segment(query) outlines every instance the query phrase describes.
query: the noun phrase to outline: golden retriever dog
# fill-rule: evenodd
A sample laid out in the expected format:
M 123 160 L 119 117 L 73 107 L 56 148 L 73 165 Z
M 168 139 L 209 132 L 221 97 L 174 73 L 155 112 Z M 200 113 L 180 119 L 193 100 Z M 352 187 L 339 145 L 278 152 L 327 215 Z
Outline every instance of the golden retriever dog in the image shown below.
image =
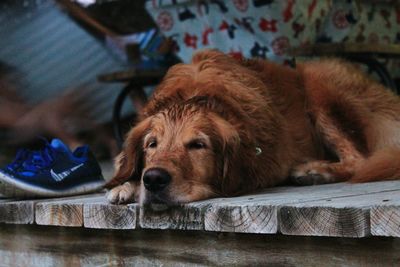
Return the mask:
M 127 135 L 123 150 L 117 158 L 115 175 L 109 184 L 108 200 L 113 203 L 124 203 L 136 201 L 142 204 L 162 203 L 170 205 L 223 196 L 234 196 L 252 192 L 286 182 L 290 180 L 298 184 L 305 185 L 340 182 L 344 181 L 361 182 L 395 179 L 400 176 L 400 98 L 381 85 L 371 80 L 353 65 L 337 59 L 328 59 L 301 63 L 294 69 L 263 60 L 237 60 L 215 50 L 207 50 L 194 54 L 191 64 L 178 64 L 171 68 L 142 112 L 141 120 Z

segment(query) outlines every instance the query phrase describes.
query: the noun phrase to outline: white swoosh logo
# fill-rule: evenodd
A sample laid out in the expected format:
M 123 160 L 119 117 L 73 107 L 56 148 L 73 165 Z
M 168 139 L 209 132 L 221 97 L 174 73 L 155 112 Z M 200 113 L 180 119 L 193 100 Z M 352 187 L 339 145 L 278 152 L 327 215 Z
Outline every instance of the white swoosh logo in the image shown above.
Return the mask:
M 82 166 L 83 166 L 83 163 L 80 164 L 60 173 L 57 173 L 53 171 L 53 169 L 50 170 L 51 175 L 54 180 L 58 182 L 62 181 L 64 179 L 70 175 L 73 172 Z

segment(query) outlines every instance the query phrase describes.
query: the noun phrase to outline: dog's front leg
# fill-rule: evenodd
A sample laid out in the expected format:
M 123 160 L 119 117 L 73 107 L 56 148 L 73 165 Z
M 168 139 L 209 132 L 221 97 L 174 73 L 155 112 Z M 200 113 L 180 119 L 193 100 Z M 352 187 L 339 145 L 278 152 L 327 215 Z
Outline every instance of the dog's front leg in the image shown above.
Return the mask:
M 137 201 L 139 192 L 140 183 L 136 181 L 128 181 L 112 189 L 108 192 L 106 197 L 110 203 L 117 204 L 131 203 L 132 202 Z

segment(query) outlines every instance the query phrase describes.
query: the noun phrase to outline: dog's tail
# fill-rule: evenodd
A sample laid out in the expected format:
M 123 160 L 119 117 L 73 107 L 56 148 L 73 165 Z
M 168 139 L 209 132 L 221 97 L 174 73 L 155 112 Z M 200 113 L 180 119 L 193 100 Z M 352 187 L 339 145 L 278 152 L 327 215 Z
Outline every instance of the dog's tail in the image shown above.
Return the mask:
M 354 176 L 350 180 L 350 182 L 355 183 L 370 182 L 374 181 L 389 180 L 396 180 L 400 179 L 400 148 L 391 148 L 377 151 L 364 161 L 357 166 Z

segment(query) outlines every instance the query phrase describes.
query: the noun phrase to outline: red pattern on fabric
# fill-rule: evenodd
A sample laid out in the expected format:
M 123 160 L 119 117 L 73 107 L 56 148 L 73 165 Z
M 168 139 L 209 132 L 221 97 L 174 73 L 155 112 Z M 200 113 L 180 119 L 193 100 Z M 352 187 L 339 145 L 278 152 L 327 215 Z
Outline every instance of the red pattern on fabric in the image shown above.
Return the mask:
M 348 21 L 346 18 L 346 12 L 343 10 L 337 10 L 332 17 L 334 26 L 338 29 L 344 29 L 348 27 L 349 25 Z
M 282 17 L 283 15 L 283 21 L 286 23 L 291 19 L 293 18 L 293 9 L 295 2 L 295 0 L 289 0 L 288 3 L 287 7 L 283 10 Z
M 190 35 L 189 33 L 185 33 L 184 42 L 187 47 L 193 47 L 191 48 L 196 49 L 197 47 L 197 41 L 198 37 L 195 35 Z
M 249 4 L 248 0 L 233 0 L 234 6 L 235 4 L 236 9 L 242 12 L 248 11 L 247 10 L 249 6 Z
M 232 48 L 228 54 L 237 59 L 243 59 L 244 57 L 242 51 L 234 51 Z
M 202 34 L 202 45 L 209 45 L 209 34 L 213 33 L 215 31 L 210 27 L 206 27 Z
M 225 30 L 229 28 L 229 25 L 224 19 L 219 27 L 220 32 L 221 31 Z
M 308 18 L 312 18 L 311 17 L 314 11 L 317 4 L 317 0 L 313 0 L 313 1 L 308 7 Z
M 318 40 L 330 43 L 342 42 L 373 43 L 391 44 L 400 42 L 400 7 L 390 6 L 384 1 L 360 1 L 359 6 L 349 2 L 309 0 L 305 1 L 287 0 L 282 1 L 272 0 L 232 0 L 228 1 L 182 0 L 177 1 L 167 0 L 154 0 L 147 7 L 165 35 L 176 39 L 177 45 L 177 54 L 183 59 L 188 61 L 194 49 L 207 48 L 217 48 L 236 57 L 250 57 L 257 56 L 266 57 L 278 62 L 283 62 L 287 57 L 284 52 L 285 48 L 290 45 L 299 46 L 307 43 L 311 44 Z M 181 21 L 176 16 L 178 11 L 183 5 L 197 18 Z M 394 77 L 399 77 L 400 69 L 393 63 L 387 65 Z M 213 42 L 214 38 L 219 42 Z
M 265 32 L 266 31 L 277 32 L 277 20 L 273 19 L 271 20 L 267 20 L 263 18 L 260 20 L 259 27 L 260 29 Z
M 163 11 L 159 13 L 159 14 L 156 21 L 158 26 L 159 26 L 162 31 L 169 31 L 173 28 L 174 24 L 173 18 L 171 14 L 167 11 Z
M 277 56 L 282 56 L 286 51 L 286 49 L 290 46 L 288 37 L 284 36 L 279 36 L 281 37 L 276 38 L 271 44 L 274 54 L 279 55 Z

